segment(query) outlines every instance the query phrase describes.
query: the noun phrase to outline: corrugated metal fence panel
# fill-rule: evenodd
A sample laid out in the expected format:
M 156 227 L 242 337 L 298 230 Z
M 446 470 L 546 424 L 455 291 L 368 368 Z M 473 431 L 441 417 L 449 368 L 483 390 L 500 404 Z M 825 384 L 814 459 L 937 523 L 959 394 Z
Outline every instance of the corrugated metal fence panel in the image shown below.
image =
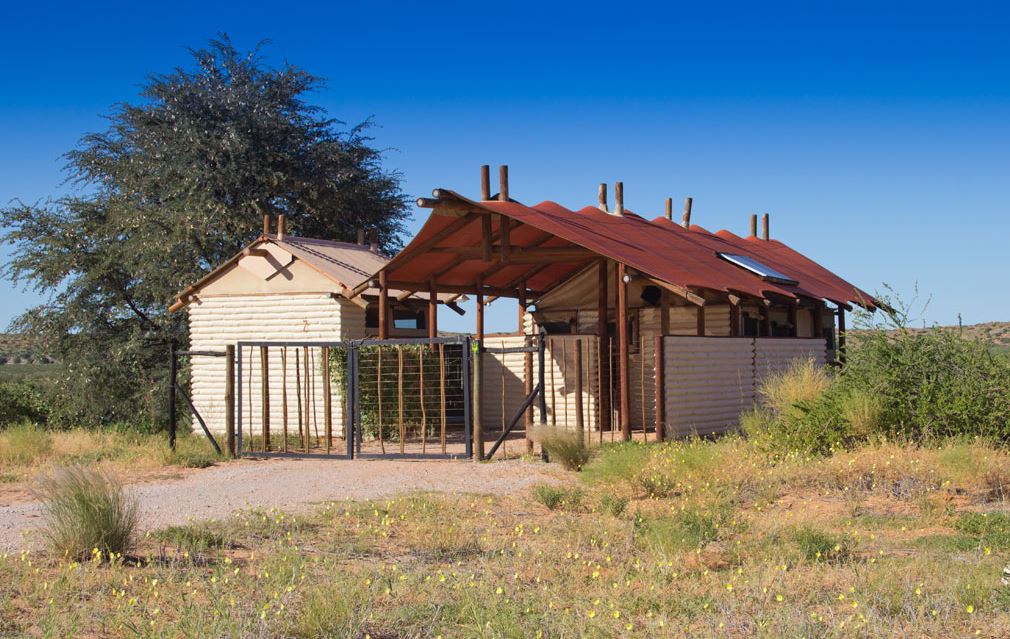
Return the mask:
M 671 436 L 684 436 L 696 433 L 702 435 L 727 431 L 737 426 L 740 413 L 750 407 L 754 400 L 753 368 L 754 364 L 754 338 L 718 338 L 669 336 L 664 339 L 664 386 L 667 428 Z
M 226 346 L 240 341 L 285 340 L 314 341 L 336 341 L 364 335 L 364 313 L 358 306 L 332 298 L 329 294 L 299 294 L 294 295 L 244 296 L 204 298 L 189 307 L 190 345 L 191 350 L 224 351 Z M 221 357 L 194 356 L 191 363 L 191 393 L 194 403 L 212 431 L 223 432 L 225 428 L 225 360 Z M 243 353 L 242 408 L 245 435 L 249 435 L 250 425 L 255 436 L 261 434 L 260 350 L 246 348 Z M 275 346 L 269 350 L 271 434 L 277 437 L 283 430 L 282 386 L 284 381 L 281 349 Z M 324 433 L 324 416 L 320 349 L 314 347 L 310 352 L 310 385 L 313 392 L 309 407 L 311 432 Z M 287 348 L 288 433 L 297 433 L 298 416 L 295 359 L 298 350 L 299 373 L 304 412 L 305 383 L 301 349 Z M 343 389 L 334 384 L 331 388 L 334 434 L 342 434 L 344 420 Z
M 760 338 L 756 340 L 755 353 L 755 385 L 759 386 L 769 375 L 781 372 L 787 369 L 794 361 L 811 359 L 819 366 L 824 366 L 827 360 L 826 341 L 822 338 Z
M 598 374 L 599 358 L 598 338 L 594 335 L 561 335 L 548 337 L 545 358 L 545 376 L 547 416 L 547 423 L 568 430 L 575 430 L 577 405 L 581 399 L 585 430 L 597 430 L 599 426 L 598 412 L 599 380 Z M 575 393 L 576 379 L 575 357 L 577 340 L 581 342 L 582 354 L 582 393 L 581 398 Z M 535 421 L 539 424 L 539 408 L 535 412 Z M 538 375 L 534 364 L 534 376 Z
M 524 377 L 525 359 L 523 353 L 494 353 L 485 351 L 483 355 L 482 378 L 481 425 L 486 434 L 500 432 L 518 409 L 525 397 L 525 384 Z M 484 347 L 489 348 L 511 348 L 524 346 L 527 342 L 526 336 L 518 335 L 494 336 L 485 336 Z M 534 368 L 537 363 L 534 356 Z

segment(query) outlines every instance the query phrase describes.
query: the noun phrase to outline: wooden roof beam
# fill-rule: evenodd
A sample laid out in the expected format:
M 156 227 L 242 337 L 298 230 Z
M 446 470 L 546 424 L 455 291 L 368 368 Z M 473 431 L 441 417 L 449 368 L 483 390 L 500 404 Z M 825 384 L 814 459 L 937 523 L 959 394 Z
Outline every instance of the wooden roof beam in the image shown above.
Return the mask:
M 639 277 L 659 287 L 667 290 L 697 306 L 705 306 L 705 299 L 701 296 L 691 291 L 685 287 L 667 282 L 643 273 L 639 272 Z

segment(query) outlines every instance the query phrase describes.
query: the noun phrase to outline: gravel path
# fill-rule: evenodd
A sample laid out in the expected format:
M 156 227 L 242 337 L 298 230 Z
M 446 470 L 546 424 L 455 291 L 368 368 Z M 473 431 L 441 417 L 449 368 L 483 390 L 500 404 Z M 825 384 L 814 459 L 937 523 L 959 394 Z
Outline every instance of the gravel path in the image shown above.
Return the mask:
M 512 460 L 480 464 L 465 461 L 343 460 L 275 460 L 243 460 L 192 472 L 183 478 L 130 485 L 127 489 L 139 495 L 141 506 L 141 530 L 149 530 L 179 524 L 195 519 L 221 519 L 240 509 L 256 507 L 278 507 L 290 512 L 304 511 L 316 503 L 333 500 L 378 498 L 411 491 L 433 491 L 449 493 L 484 493 L 503 494 L 521 491 L 536 483 L 553 480 L 559 476 L 553 468 L 537 463 Z M 42 523 L 42 506 L 37 500 L 0 506 L 0 551 L 37 546 L 31 531 Z

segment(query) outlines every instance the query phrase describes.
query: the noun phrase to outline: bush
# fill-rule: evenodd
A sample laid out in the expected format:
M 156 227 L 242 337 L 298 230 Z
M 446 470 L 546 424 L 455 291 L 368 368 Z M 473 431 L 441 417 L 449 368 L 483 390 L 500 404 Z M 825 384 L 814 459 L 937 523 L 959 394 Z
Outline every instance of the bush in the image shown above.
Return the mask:
M 0 466 L 27 466 L 39 458 L 47 455 L 52 447 L 52 439 L 49 434 L 34 424 L 25 422 L 8 428 L 0 433 Z
M 606 493 L 600 500 L 600 505 L 599 510 L 616 518 L 621 516 L 625 511 L 630 499 L 626 496 L 614 496 Z
M 204 522 L 194 524 L 182 526 L 173 526 L 157 531 L 152 535 L 155 539 L 174 546 L 181 551 L 194 555 L 213 548 L 222 548 L 229 544 L 224 535 L 215 530 L 213 526 Z
M 533 491 L 534 499 L 551 510 L 555 510 L 563 507 L 569 510 L 577 509 L 581 506 L 582 498 L 582 491 L 576 488 L 569 488 L 545 484 L 541 484 L 534 487 Z
M 25 421 L 43 423 L 48 419 L 49 410 L 44 398 L 35 385 L 26 381 L 2 381 L 0 385 L 0 427 Z
M 551 428 L 539 429 L 538 434 L 542 449 L 546 451 L 550 459 L 559 461 L 567 470 L 579 471 L 589 460 L 590 454 L 583 437 L 579 432 Z
M 1010 549 L 1010 514 L 999 512 L 988 512 L 986 513 L 968 513 L 961 516 L 953 525 L 954 529 L 962 533 L 976 538 L 980 544 L 998 550 L 1005 550 Z
M 900 437 L 920 441 L 938 441 L 949 437 L 976 436 L 997 441 L 1010 441 L 1010 359 L 994 354 L 981 342 L 964 339 L 952 330 L 934 328 L 920 333 L 898 328 L 897 332 L 872 331 L 862 334 L 852 348 L 841 379 L 846 389 L 875 399 L 877 429 L 889 437 Z
M 847 538 L 840 536 L 834 536 L 809 526 L 798 528 L 793 534 L 793 539 L 799 548 L 804 558 L 809 561 L 841 562 L 848 558 L 850 554 L 850 550 Z
M 95 557 L 110 559 L 113 555 L 128 552 L 132 547 L 138 519 L 138 503 L 136 498 L 125 493 L 121 485 L 109 475 L 80 467 L 66 467 L 41 480 L 36 492 L 45 507 L 45 524 L 44 535 L 51 551 L 57 555 L 80 559 Z

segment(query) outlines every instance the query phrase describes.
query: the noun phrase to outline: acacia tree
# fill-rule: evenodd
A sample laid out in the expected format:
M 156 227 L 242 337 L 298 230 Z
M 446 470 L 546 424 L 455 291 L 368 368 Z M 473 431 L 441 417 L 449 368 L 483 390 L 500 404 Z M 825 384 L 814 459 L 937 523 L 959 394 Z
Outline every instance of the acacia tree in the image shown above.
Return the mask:
M 348 129 L 305 100 L 308 93 L 322 85 L 320 79 L 290 64 L 277 69 L 264 64 L 258 49 L 244 54 L 225 35 L 192 52 L 192 66 L 150 76 L 137 103 L 117 105 L 108 116 L 108 130 L 86 135 L 66 157 L 66 169 L 77 194 L 34 206 L 18 202 L 0 211 L 0 221 L 7 230 L 1 239 L 13 245 L 13 260 L 4 266 L 4 276 L 48 294 L 50 299 L 14 320 L 12 330 L 29 334 L 63 363 L 63 373 L 53 382 L 58 416 L 79 422 L 98 423 L 156 415 L 160 406 L 168 340 L 185 340 L 186 330 L 182 315 L 166 313 L 173 296 L 258 236 L 264 214 L 286 214 L 291 234 L 353 241 L 359 228 L 375 229 L 384 251 L 398 249 L 408 207 L 396 173 L 382 168 L 382 152 L 369 145 L 368 122 Z

